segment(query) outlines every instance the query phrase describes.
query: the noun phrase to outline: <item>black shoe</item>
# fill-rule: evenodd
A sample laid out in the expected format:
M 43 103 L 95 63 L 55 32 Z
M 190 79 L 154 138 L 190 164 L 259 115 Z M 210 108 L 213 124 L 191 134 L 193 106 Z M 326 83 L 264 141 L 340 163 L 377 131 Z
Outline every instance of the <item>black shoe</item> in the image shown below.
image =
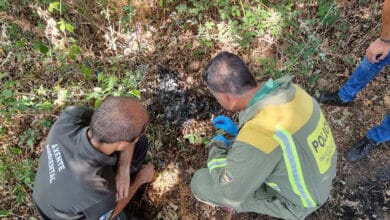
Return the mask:
M 338 92 L 331 93 L 329 92 L 320 92 L 319 96 L 315 96 L 315 99 L 320 103 L 337 106 L 349 106 L 351 102 L 343 102 L 339 97 Z
M 361 159 L 367 156 L 370 151 L 377 146 L 379 145 L 372 140 L 371 140 L 365 137 L 354 145 L 348 152 L 347 155 L 347 159 L 350 161 L 356 161 Z

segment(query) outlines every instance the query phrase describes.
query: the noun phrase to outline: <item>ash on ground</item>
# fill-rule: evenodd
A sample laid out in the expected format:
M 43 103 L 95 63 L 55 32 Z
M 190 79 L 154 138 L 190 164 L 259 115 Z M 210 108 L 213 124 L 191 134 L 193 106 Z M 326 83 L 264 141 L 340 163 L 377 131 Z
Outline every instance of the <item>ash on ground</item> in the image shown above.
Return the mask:
M 356 187 L 348 188 L 342 191 L 342 195 L 345 199 L 341 204 L 338 211 L 344 219 L 388 219 L 390 216 L 390 166 L 386 166 L 379 168 L 375 175 L 362 183 L 358 183 Z
M 223 111 L 217 102 L 208 92 L 206 88 L 196 88 L 184 89 L 182 85 L 185 83 L 180 78 L 177 72 L 166 70 L 161 70 L 157 79 L 153 82 L 147 82 L 147 89 L 153 92 L 153 96 L 147 101 L 149 111 L 154 119 L 166 125 L 180 126 L 181 124 L 189 119 L 202 120 L 210 118 L 214 114 L 219 114 Z

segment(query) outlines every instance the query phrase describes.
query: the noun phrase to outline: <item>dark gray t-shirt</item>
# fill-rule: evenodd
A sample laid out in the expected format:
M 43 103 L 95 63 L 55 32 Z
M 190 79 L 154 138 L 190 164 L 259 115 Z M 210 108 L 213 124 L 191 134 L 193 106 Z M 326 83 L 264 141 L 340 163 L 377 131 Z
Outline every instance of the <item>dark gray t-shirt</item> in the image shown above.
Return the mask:
M 46 216 L 52 219 L 104 219 L 115 206 L 115 192 L 116 194 L 114 167 L 117 161 L 116 155 L 109 156 L 104 154 L 93 147 L 87 138 L 87 133 L 88 127 L 93 111 L 92 109 L 81 107 L 67 107 L 52 127 L 47 138 L 42 154 L 40 158 L 33 191 L 33 198 L 37 205 Z

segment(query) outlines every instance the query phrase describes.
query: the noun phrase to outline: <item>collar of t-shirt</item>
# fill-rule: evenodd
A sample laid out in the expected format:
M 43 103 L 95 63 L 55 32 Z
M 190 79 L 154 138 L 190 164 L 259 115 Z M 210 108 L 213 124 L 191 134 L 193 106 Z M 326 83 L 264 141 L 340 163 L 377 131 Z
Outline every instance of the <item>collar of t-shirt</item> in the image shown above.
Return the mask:
M 93 147 L 89 141 L 87 136 L 88 128 L 90 127 L 87 127 L 83 128 L 80 134 L 82 143 L 80 147 L 79 152 L 81 157 L 86 160 L 93 165 L 98 166 L 113 166 L 115 165 L 117 161 L 117 157 L 115 153 L 111 155 L 107 155 Z

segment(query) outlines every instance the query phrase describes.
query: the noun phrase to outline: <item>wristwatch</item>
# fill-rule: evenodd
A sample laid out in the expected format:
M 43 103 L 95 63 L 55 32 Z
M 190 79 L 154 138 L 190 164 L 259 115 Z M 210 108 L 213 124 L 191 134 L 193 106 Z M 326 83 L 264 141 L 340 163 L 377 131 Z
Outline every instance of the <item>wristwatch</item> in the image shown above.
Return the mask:
M 390 39 L 386 39 L 380 38 L 381 41 L 385 43 L 390 44 Z

